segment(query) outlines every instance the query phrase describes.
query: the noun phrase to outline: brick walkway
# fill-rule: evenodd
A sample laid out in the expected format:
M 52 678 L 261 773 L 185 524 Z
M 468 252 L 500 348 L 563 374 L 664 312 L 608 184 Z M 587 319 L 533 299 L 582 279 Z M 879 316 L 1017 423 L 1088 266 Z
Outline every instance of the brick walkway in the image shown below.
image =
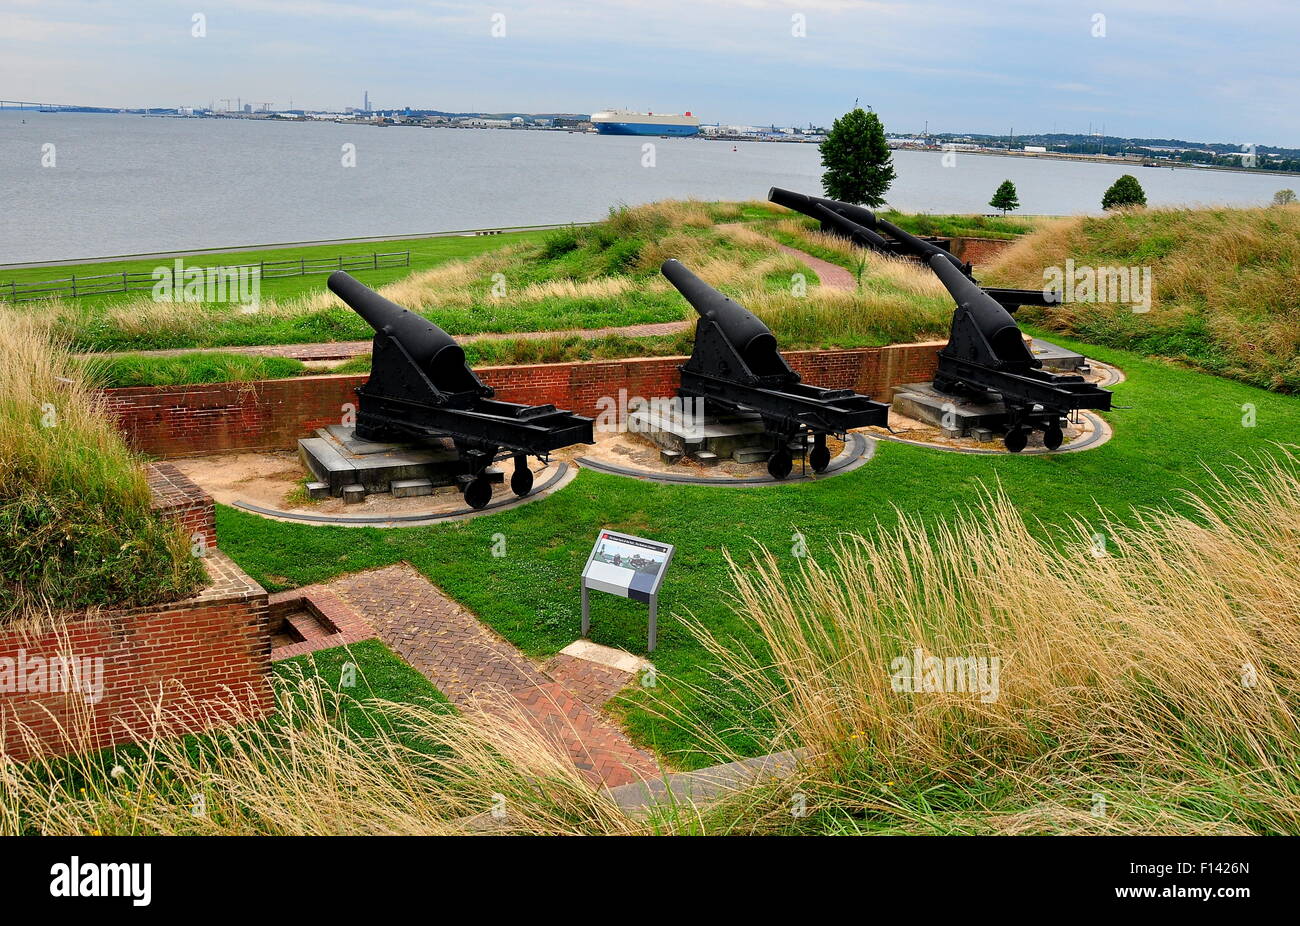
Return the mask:
M 562 653 L 555 656 L 544 667 L 545 673 L 562 685 L 581 701 L 594 709 L 600 709 L 630 683 L 632 673 L 571 656 Z
M 777 246 L 780 251 L 795 257 L 809 266 L 817 275 L 821 285 L 830 289 L 847 290 L 855 290 L 857 286 L 856 281 L 852 273 L 844 268 L 826 261 L 800 250 L 778 243 Z
M 341 578 L 325 585 L 307 587 L 293 593 L 311 598 L 323 593 L 332 594 L 360 615 L 395 652 L 434 683 L 451 701 L 464 711 L 483 711 L 514 719 L 515 712 L 500 712 L 501 695 L 512 697 L 523 709 L 525 715 L 571 756 L 576 765 L 593 784 L 611 787 L 660 777 L 661 772 L 653 757 L 635 748 L 619 729 L 599 713 L 599 708 L 630 682 L 634 674 L 567 656 L 556 656 L 542 671 L 509 643 L 496 635 L 471 613 L 448 598 L 409 565 L 403 564 Z

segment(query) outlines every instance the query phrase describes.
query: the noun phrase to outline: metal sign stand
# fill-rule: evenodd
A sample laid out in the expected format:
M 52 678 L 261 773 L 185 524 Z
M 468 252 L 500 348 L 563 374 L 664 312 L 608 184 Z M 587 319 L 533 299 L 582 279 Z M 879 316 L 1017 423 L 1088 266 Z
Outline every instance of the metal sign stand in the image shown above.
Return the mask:
M 649 606 L 648 629 L 648 652 L 652 652 L 656 649 L 657 633 L 657 619 L 658 597 L 657 593 L 650 597 Z M 588 636 L 590 624 L 590 603 L 589 588 L 584 577 L 581 589 L 582 617 L 581 635 L 584 639 Z
M 601 530 L 581 575 L 581 636 L 587 637 L 590 626 L 590 590 L 594 589 L 647 603 L 649 607 L 648 628 L 648 651 L 653 653 L 657 644 L 658 591 L 671 561 L 675 548 L 671 545 L 606 530 Z M 652 564 L 656 568 L 645 571 Z

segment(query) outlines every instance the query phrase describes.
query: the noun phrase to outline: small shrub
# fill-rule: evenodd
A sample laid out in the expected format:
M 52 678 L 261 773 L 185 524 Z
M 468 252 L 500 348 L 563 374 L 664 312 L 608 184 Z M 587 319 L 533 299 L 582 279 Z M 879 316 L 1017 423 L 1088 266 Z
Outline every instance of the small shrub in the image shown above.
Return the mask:
M 1138 180 L 1132 175 L 1124 174 L 1103 194 L 1102 205 L 1103 209 L 1109 210 L 1129 206 L 1146 206 L 1145 194 Z
M 577 229 L 572 226 L 553 230 L 547 233 L 542 240 L 540 255 L 543 260 L 553 260 L 577 249 L 581 243 Z

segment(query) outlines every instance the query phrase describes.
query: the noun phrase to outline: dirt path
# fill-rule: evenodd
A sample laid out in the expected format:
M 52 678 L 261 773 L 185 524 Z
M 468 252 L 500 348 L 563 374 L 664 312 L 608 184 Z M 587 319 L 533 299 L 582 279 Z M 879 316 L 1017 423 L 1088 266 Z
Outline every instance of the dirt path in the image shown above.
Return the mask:
M 782 252 L 797 258 L 808 265 L 818 275 L 821 285 L 830 289 L 845 290 L 856 290 L 856 282 L 853 275 L 846 269 L 800 250 L 778 243 L 777 248 Z

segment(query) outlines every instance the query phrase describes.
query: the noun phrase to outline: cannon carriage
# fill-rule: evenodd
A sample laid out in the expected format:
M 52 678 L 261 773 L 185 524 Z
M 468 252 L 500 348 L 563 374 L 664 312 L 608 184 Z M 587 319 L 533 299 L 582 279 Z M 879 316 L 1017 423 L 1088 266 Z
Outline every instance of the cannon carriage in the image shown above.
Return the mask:
M 593 444 L 593 420 L 549 405 L 532 406 L 495 400 L 493 389 L 482 382 L 466 362 L 464 351 L 449 334 L 423 317 L 384 298 L 342 270 L 329 276 L 327 286 L 374 329 L 370 380 L 355 389 L 359 399 L 355 428 L 357 438 L 377 442 L 416 442 L 449 439 L 456 450 L 460 471 L 456 480 L 468 506 L 479 510 L 491 502 L 492 486 L 487 470 L 495 462 L 513 458 L 512 491 L 521 497 L 531 491 L 534 477 L 527 460 L 531 455 L 545 462 L 553 451 L 578 443 Z
M 820 221 L 823 229 L 878 253 L 906 257 L 930 267 L 956 302 L 948 343 L 940 352 L 933 387 L 940 393 L 980 400 L 994 393 L 1005 408 L 1003 441 L 1008 450 L 1019 453 L 1027 445 L 1030 432 L 1042 431 L 1044 444 L 1049 450 L 1059 449 L 1064 439 L 1063 420 L 1083 409 L 1110 410 L 1111 393 L 1077 375 L 1044 371 L 1042 362 L 1034 357 L 1011 313 L 1022 305 L 1048 306 L 1056 304 L 1056 294 L 1042 291 L 980 287 L 970 266 L 935 241 L 912 235 L 861 206 L 772 187 L 768 199 Z
M 698 313 L 693 354 L 681 368 L 680 396 L 685 399 L 703 399 L 706 408 L 713 407 L 729 413 L 754 412 L 761 417 L 765 430 L 777 440 L 768 462 L 768 472 L 777 480 L 789 475 L 795 462 L 789 446 L 796 441 L 803 447 L 809 435 L 813 443 L 806 460 L 814 472 L 824 472 L 831 459 L 826 440 L 828 434 L 843 438 L 850 429 L 888 425 L 888 406 L 847 389 L 830 389 L 806 384 L 779 353 L 774 335 L 761 320 L 730 298 L 712 288 L 674 258 L 663 263 L 661 271 Z

